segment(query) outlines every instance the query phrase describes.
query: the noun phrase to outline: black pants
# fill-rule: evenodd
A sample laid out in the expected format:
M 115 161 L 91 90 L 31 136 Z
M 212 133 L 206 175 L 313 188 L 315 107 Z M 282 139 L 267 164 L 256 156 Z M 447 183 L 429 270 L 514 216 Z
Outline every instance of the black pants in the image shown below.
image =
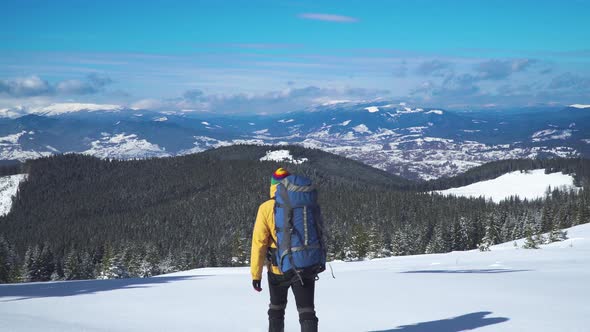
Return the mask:
M 284 319 L 285 310 L 287 303 L 288 289 L 292 288 L 299 314 L 299 322 L 309 320 L 318 322 L 315 312 L 314 301 L 315 277 L 308 277 L 302 276 L 303 284 L 297 276 L 287 275 L 277 275 L 270 272 L 268 274 L 270 297 L 270 304 L 268 314 L 270 319 Z

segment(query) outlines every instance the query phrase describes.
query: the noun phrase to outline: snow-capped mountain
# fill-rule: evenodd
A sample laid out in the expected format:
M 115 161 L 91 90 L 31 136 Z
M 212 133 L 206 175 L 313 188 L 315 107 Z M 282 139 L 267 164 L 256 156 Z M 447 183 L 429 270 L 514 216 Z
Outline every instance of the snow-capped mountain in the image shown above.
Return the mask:
M 293 112 L 280 115 L 217 115 L 209 113 L 180 111 L 160 112 L 127 108 L 116 105 L 74 104 L 57 104 L 35 109 L 4 109 L 0 122 L 0 159 L 5 160 L 34 158 L 55 153 L 80 152 L 111 158 L 138 158 L 167 156 L 199 152 L 211 148 L 233 144 L 298 144 L 339 154 L 409 178 L 429 179 L 453 175 L 489 161 L 512 158 L 518 158 L 590 156 L 590 113 L 588 105 L 576 104 L 560 109 L 551 109 L 474 112 L 453 112 L 441 109 L 423 108 L 381 101 L 365 102 L 340 101 L 312 107 L 302 112 Z

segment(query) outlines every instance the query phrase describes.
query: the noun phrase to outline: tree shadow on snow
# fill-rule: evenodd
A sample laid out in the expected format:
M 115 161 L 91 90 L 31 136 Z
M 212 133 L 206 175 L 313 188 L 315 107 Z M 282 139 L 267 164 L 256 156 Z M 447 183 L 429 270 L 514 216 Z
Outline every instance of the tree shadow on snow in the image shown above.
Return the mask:
M 486 318 L 485 316 L 492 314 L 491 312 L 476 312 L 452 318 L 434 321 L 424 322 L 418 323 L 414 325 L 405 325 L 392 329 L 376 331 L 371 332 L 455 332 L 471 330 L 486 326 L 505 322 L 510 319 L 503 317 Z
M 124 289 L 146 288 L 152 285 L 162 284 L 179 281 L 196 279 L 207 276 L 203 275 L 201 276 L 176 276 L 162 277 L 140 278 L 114 279 L 102 280 L 65 281 L 57 282 L 44 282 L 0 285 L 0 298 L 0 302 L 7 302 L 24 300 L 37 298 L 58 297 L 65 297 L 78 295 L 91 294 L 102 292 Z M 4 297 L 10 297 L 13 299 L 1 300 Z
M 467 274 L 471 273 L 478 274 L 487 274 L 504 273 L 527 272 L 532 270 L 520 269 L 469 269 L 467 270 L 420 270 L 400 272 L 401 273 L 413 274 L 416 273 L 450 273 Z

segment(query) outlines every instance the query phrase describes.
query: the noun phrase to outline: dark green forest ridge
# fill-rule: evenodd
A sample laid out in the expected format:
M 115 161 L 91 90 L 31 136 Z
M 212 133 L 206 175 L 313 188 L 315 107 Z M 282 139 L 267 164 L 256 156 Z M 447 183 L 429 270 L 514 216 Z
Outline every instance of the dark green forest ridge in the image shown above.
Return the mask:
M 0 282 L 36 281 L 63 279 L 142 277 L 198 267 L 245 265 L 249 255 L 250 235 L 258 205 L 269 197 L 269 175 L 278 167 L 286 167 L 292 172 L 311 177 L 320 186 L 320 197 L 329 237 L 328 245 L 331 259 L 353 259 L 473 249 L 484 241 L 493 244 L 590 221 L 589 205 L 590 161 L 585 159 L 509 160 L 483 165 L 457 177 L 417 183 L 333 154 L 297 147 L 244 146 L 225 147 L 187 156 L 130 161 L 108 160 L 73 154 L 47 157 L 0 169 L 1 174 L 28 173 L 28 180 L 22 183 L 10 213 L 0 219 Z M 445 197 L 423 191 L 466 184 L 495 177 L 508 171 L 541 168 L 574 174 L 578 184 L 585 188 L 577 193 L 553 191 L 543 200 L 525 201 L 513 199 L 497 204 L 481 199 Z M 289 149 L 295 158 L 309 158 L 300 165 L 258 161 L 268 150 Z

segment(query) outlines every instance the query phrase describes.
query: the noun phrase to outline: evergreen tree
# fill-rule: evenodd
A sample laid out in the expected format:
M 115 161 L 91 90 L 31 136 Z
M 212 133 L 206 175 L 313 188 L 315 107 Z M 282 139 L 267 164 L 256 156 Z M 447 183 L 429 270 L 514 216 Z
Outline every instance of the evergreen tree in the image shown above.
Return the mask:
M 560 229 L 558 225 L 554 225 L 553 229 L 550 231 L 545 242 L 550 243 L 561 241 L 563 241 L 567 239 L 567 231 Z
M 573 219 L 572 226 L 580 225 L 582 224 L 589 223 L 590 221 L 590 209 L 588 205 L 588 202 L 584 202 L 584 200 L 580 199 L 579 198 L 579 202 L 577 206 L 575 218 Z
M 469 245 L 470 241 L 469 236 L 469 232 L 466 217 L 461 217 L 460 219 L 455 221 L 453 225 L 453 237 L 452 250 L 463 251 L 469 249 Z
M 38 245 L 33 247 L 29 247 L 26 251 L 22 268 L 21 279 L 24 282 L 31 282 L 40 281 L 39 277 L 40 275 L 40 268 L 39 259 L 40 253 Z
M 500 243 L 500 239 L 497 221 L 498 220 L 497 215 L 491 215 L 488 219 L 488 225 L 486 226 L 486 230 L 485 235 L 482 239 L 478 247 L 480 251 L 489 251 L 491 246 Z
M 52 275 L 55 270 L 55 264 L 53 252 L 51 250 L 49 243 L 45 243 L 40 253 L 38 264 L 39 272 L 37 277 L 38 281 L 47 281 L 51 280 Z
M 114 250 L 110 244 L 106 244 L 103 249 L 103 254 L 99 266 L 97 273 L 97 279 L 112 279 L 117 277 L 115 271 L 113 271 L 114 259 L 115 259 L 114 254 Z
M 355 227 L 354 226 L 353 230 L 350 248 L 346 259 L 353 260 L 360 260 L 364 259 L 368 255 L 370 248 L 369 238 L 369 234 L 363 225 L 359 225 Z
M 178 270 L 174 264 L 174 260 L 172 252 L 168 252 L 164 259 L 160 262 L 158 267 L 160 272 L 164 274 L 175 272 Z
M 15 277 L 16 272 L 17 274 L 18 269 L 16 253 L 10 244 L 0 235 L 0 283 L 16 282 Z
M 555 212 L 551 206 L 551 202 L 550 201 L 546 201 L 544 206 L 543 209 L 541 220 L 541 225 L 539 230 L 538 231 L 542 233 L 549 231 L 554 228 L 553 227 L 555 216 Z
M 537 239 L 535 238 L 533 229 L 531 225 L 527 224 L 525 227 L 525 236 L 526 236 L 524 245 L 523 246 L 524 249 L 539 249 L 539 244 Z
M 431 239 L 427 246 L 425 253 L 431 254 L 432 253 L 442 253 L 447 251 L 448 249 L 445 242 L 443 234 L 442 226 L 441 224 L 437 224 L 434 229 Z
M 159 263 L 159 254 L 156 248 L 153 244 L 148 244 L 145 249 L 145 253 L 140 266 L 140 277 L 149 277 L 154 276 L 160 274 Z
M 64 280 L 72 280 L 81 279 L 83 272 L 82 274 L 81 260 L 77 251 L 72 247 L 65 256 L 63 270 L 64 268 Z
M 237 266 L 243 266 L 248 264 L 249 260 L 249 255 L 250 253 L 248 249 L 248 241 L 243 237 L 236 235 L 234 237 L 232 255 L 232 265 Z

